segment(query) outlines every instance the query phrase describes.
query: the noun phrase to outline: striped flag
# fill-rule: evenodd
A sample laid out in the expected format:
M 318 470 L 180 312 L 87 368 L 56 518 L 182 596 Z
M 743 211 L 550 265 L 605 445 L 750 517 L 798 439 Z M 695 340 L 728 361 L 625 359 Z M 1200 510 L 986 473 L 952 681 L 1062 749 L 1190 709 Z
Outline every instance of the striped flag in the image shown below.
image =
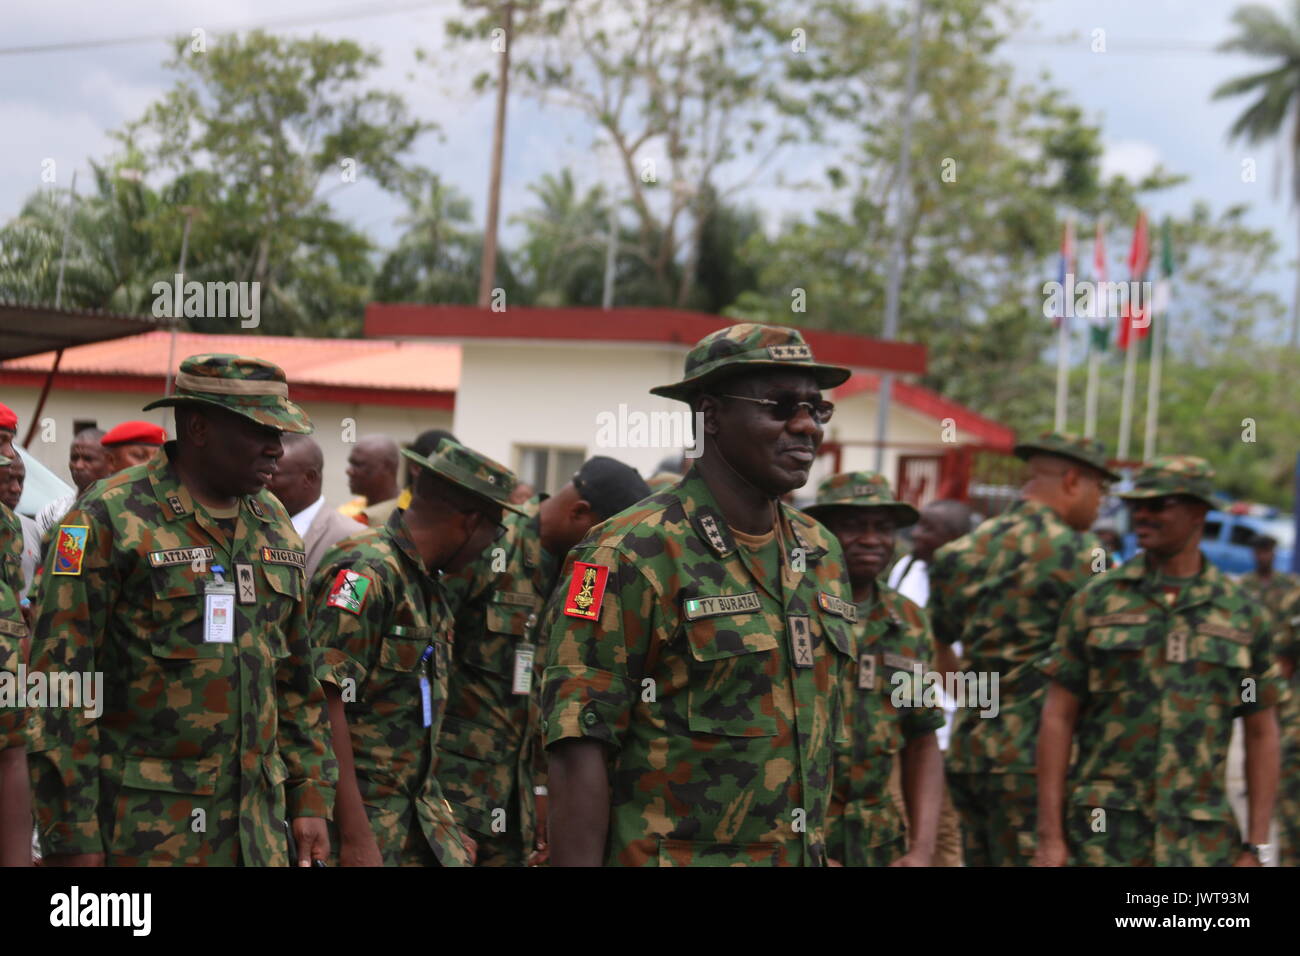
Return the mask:
M 1140 302 L 1140 295 L 1138 301 L 1127 300 L 1121 318 L 1117 346 L 1122 350 L 1127 349 L 1133 340 L 1143 338 L 1149 333 L 1149 303 Z M 1150 261 L 1150 247 L 1146 214 L 1140 210 L 1128 259 L 1129 272 L 1131 281 L 1141 282 L 1145 277 Z
M 1062 240 L 1058 268 L 1058 281 L 1063 291 L 1062 300 L 1062 314 L 1057 316 L 1055 321 L 1057 325 L 1066 320 L 1066 313 L 1069 308 L 1069 304 L 1066 300 L 1069 296 L 1073 288 L 1073 281 L 1067 281 L 1069 276 L 1074 273 L 1076 265 L 1076 255 L 1073 216 L 1067 218 L 1063 227 Z
M 1104 217 L 1099 216 L 1096 224 L 1093 251 L 1093 273 L 1094 287 L 1097 292 L 1096 304 L 1091 321 L 1091 347 L 1097 351 L 1104 352 L 1109 348 L 1110 334 L 1109 319 L 1100 301 L 1102 284 L 1107 281 L 1107 267 L 1104 240 Z

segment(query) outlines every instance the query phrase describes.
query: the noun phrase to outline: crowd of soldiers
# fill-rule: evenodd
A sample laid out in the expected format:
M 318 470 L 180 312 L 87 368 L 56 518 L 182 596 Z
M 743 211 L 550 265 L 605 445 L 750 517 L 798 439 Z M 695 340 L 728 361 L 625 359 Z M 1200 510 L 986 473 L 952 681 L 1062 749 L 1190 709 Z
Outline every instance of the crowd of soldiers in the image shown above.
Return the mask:
M 818 362 L 797 330 L 741 323 L 708 335 L 687 354 L 683 379 L 651 392 L 689 405 L 701 428 L 688 473 L 644 479 L 613 458 L 593 457 L 554 495 L 523 496 L 510 470 L 450 437 L 403 450 L 412 478 L 402 496 L 310 557 L 299 527 L 319 493 L 319 464 L 298 438 L 313 428 L 278 367 L 250 356 L 197 355 L 181 363 L 174 393 L 145 407 L 173 407 L 176 434 L 143 463 L 126 465 L 51 507 L 34 584 L 21 595 L 22 532 L 8 507 L 1 510 L 0 679 L 47 695 L 0 699 L 0 863 L 31 864 L 33 825 L 43 865 L 1003 865 L 1256 865 L 1269 862 L 1275 801 L 1289 864 L 1295 862 L 1298 776 L 1293 671 L 1300 588 L 1261 559 L 1259 576 L 1235 582 L 1206 561 L 1198 546 L 1213 493 L 1213 472 L 1204 460 L 1180 456 L 1148 462 L 1125 492 L 1141 552 L 1119 566 L 1090 530 L 1116 476 L 1098 442 L 1056 433 L 1016 446 L 1029 474 L 1018 503 L 972 530 L 962 505 L 939 501 L 918 512 L 871 471 L 831 475 L 803 510 L 788 501 L 807 482 L 834 407 L 822 394 L 847 380 L 850 370 Z M 1239 830 L 1225 787 L 1229 743 L 1237 717 L 1244 732 L 1248 819 Z M 101 701 L 57 699 L 81 675 L 103 675 Z M 888 580 L 900 530 L 912 527 L 913 552 Z M 945 703 L 957 713 L 944 754 Z M 0 446 L 0 468 L 18 457 Z

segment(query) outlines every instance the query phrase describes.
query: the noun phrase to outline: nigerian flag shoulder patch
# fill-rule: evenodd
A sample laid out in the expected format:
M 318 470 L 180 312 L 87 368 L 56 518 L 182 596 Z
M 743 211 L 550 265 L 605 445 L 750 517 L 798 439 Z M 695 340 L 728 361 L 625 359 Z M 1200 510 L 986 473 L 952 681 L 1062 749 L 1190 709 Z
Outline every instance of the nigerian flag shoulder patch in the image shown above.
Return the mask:
M 359 616 L 373 581 L 369 576 L 359 572 L 343 569 L 338 572 L 326 603 L 326 607 L 337 607 Z

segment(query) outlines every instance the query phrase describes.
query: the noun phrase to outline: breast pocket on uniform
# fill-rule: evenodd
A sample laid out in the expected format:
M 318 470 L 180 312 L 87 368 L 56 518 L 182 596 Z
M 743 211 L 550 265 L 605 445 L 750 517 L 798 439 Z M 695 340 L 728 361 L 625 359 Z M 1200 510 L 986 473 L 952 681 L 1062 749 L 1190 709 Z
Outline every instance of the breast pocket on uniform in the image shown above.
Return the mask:
M 461 661 L 468 666 L 502 678 L 509 677 L 512 672 L 515 647 L 527 636 L 530 610 L 521 606 L 504 605 L 492 602 L 485 609 L 485 628 L 481 639 L 467 639 L 459 649 Z
M 783 665 L 777 636 L 771 633 L 766 615 L 757 611 L 748 614 L 713 617 L 687 622 L 686 633 L 691 658 L 688 697 L 688 725 L 689 731 L 724 736 L 747 737 L 773 736 L 778 732 L 778 704 L 775 688 Z
M 204 600 L 203 579 L 212 577 L 210 570 L 201 574 L 188 564 L 179 564 L 151 569 L 152 593 L 150 599 L 150 616 L 152 624 L 148 634 L 151 652 L 155 657 L 174 660 L 224 657 L 228 644 L 204 642 Z
M 1089 629 L 1086 640 L 1090 658 L 1088 672 L 1088 688 L 1090 693 L 1101 694 L 1136 690 L 1145 683 L 1143 652 L 1145 639 L 1142 631 L 1130 628 L 1102 627 Z
M 1250 688 L 1246 682 L 1251 666 L 1249 635 L 1228 625 L 1211 623 L 1201 625 L 1190 638 L 1188 644 L 1188 670 L 1181 674 L 1184 680 L 1190 682 L 1188 690 L 1205 704 L 1207 719 L 1219 715 L 1218 708 L 1222 707 L 1229 711 L 1242 705 Z

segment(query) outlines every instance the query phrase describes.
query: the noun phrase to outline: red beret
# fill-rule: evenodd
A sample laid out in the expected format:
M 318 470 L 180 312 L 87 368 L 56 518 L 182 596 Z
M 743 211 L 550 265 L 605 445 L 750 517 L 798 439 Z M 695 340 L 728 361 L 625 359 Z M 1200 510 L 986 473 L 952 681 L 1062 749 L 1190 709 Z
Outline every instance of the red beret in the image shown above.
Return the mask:
M 120 424 L 109 430 L 101 440 L 101 446 L 111 446 L 129 444 L 139 444 L 161 446 L 167 441 L 166 432 L 162 427 L 152 423 L 141 421 L 128 421 Z
M 16 431 L 18 420 L 16 413 L 6 405 L 0 403 L 0 428 L 13 430 Z

